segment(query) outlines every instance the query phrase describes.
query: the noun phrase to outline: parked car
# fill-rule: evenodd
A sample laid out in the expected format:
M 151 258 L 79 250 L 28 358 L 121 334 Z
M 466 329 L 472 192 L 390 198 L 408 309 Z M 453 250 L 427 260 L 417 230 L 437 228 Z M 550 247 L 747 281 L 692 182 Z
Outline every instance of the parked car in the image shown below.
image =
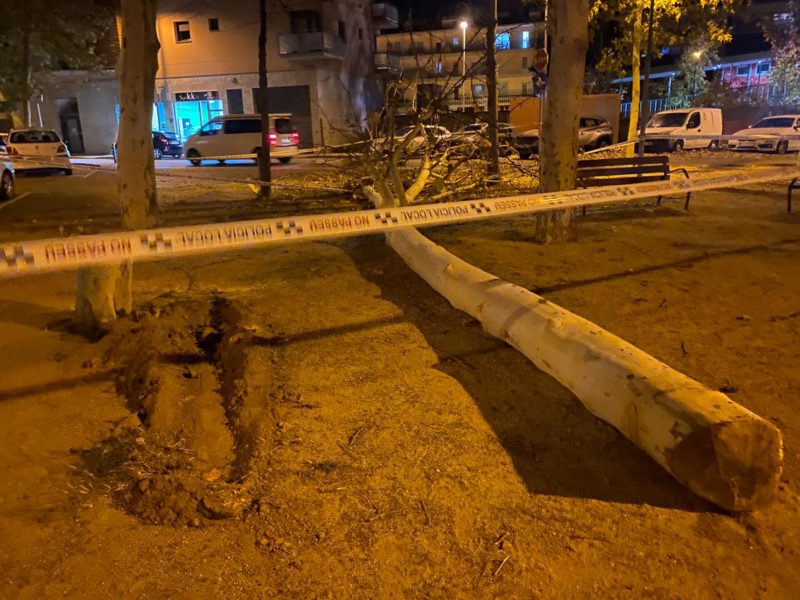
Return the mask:
M 581 150 L 601 148 L 613 144 L 613 128 L 606 120 L 598 117 L 581 117 L 579 123 L 579 146 Z M 515 138 L 515 145 L 521 159 L 527 159 L 539 152 L 539 130 L 535 128 L 518 134 Z
M 262 129 L 259 115 L 225 115 L 214 119 L 202 126 L 199 131 L 188 138 L 184 147 L 184 156 L 195 166 L 199 165 L 203 157 L 222 157 L 256 153 L 260 149 L 262 142 Z M 299 152 L 300 138 L 299 133 L 294 130 L 290 114 L 271 114 L 269 137 L 271 157 L 288 164 Z M 220 163 L 224 163 L 225 158 L 216 158 Z
M 7 149 L 8 155 L 15 163 L 16 171 L 29 170 L 42 170 L 57 169 L 68 175 L 72 175 L 72 169 L 69 150 L 56 132 L 51 130 L 29 128 L 13 130 L 8 134 Z
M 7 200 L 13 198 L 15 191 L 15 170 L 11 161 L 4 159 L 0 159 L 0 200 Z
M 437 125 L 422 125 L 420 131 L 409 140 L 408 144 L 405 148 L 405 154 L 410 155 L 417 154 L 424 148 L 431 146 L 438 148 L 442 148 L 447 145 L 452 135 L 450 131 L 445 127 Z M 371 140 L 372 148 L 378 151 L 389 151 L 392 146 L 388 143 L 390 139 L 393 139 L 395 145 L 401 143 L 418 126 L 408 126 L 398 130 L 393 137 L 382 137 Z
M 745 129 L 735 132 L 732 139 L 728 140 L 728 148 L 734 150 L 755 150 L 763 152 L 775 152 L 782 155 L 787 152 L 800 150 L 800 115 L 794 114 L 768 117 L 764 118 Z
M 489 125 L 485 122 L 478 122 L 467 125 L 453 134 L 450 141 L 450 145 L 457 151 L 459 150 L 477 155 L 484 155 L 490 146 L 489 133 Z M 514 134 L 513 127 L 506 123 L 497 123 L 498 139 L 501 155 L 508 155 L 514 150 Z
M 181 158 L 183 152 L 183 148 L 178 137 L 175 133 L 164 131 L 153 131 L 152 134 L 154 153 L 154 159 L 160 159 L 166 156 L 177 158 Z
M 656 113 L 647 124 L 645 132 L 645 151 L 652 152 L 677 151 L 688 149 L 710 148 L 718 145 L 718 140 L 714 137 L 722 135 L 723 125 L 721 108 L 691 108 L 689 109 L 669 110 Z
M 153 131 L 152 135 L 154 159 L 159 160 L 166 156 L 177 158 L 181 157 L 183 152 L 183 148 L 178 137 L 175 133 L 166 131 Z M 117 140 L 112 145 L 112 155 L 114 162 L 117 162 Z

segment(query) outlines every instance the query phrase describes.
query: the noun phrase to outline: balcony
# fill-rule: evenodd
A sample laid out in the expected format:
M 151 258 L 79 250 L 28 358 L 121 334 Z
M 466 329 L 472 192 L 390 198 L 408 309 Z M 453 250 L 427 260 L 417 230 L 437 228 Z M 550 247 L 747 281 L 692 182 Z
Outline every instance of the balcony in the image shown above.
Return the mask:
M 303 33 L 281 34 L 279 38 L 279 54 L 283 57 L 293 60 L 314 61 L 339 61 L 343 59 L 345 50 L 343 41 L 334 34 L 326 32 L 305 32 Z
M 377 2 L 372 4 L 372 15 L 374 27 L 379 30 L 385 30 L 396 29 L 400 26 L 398 9 L 394 4 L 386 2 Z
M 400 72 L 401 68 L 401 63 L 400 58 L 398 55 L 391 53 L 377 53 L 374 55 L 375 67 L 377 72 L 387 75 L 394 75 Z

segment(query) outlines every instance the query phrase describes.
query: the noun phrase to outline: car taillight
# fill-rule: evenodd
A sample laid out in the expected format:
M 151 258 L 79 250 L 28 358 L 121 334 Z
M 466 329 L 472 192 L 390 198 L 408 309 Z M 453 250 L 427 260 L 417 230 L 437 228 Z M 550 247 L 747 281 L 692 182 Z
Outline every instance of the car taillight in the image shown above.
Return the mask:
M 67 148 L 64 144 L 60 144 L 56 151 L 57 154 L 64 154 L 67 152 Z
M 270 145 L 277 145 L 277 134 L 271 133 L 269 135 Z
M 293 144 L 295 144 L 299 145 L 300 141 L 300 137 L 299 132 L 295 131 L 291 131 L 291 139 Z

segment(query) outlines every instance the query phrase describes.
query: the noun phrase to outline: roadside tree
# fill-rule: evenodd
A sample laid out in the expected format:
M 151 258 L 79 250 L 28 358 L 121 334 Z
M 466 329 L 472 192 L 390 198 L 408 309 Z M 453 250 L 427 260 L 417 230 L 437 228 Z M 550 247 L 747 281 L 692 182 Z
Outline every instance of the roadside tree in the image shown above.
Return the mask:
M 545 112 L 547 116 L 542 125 L 540 157 L 540 191 L 548 192 L 573 189 L 575 185 L 578 144 L 578 130 L 584 83 L 585 60 L 588 46 L 589 0 L 577 0 L 571 3 L 557 2 L 550 6 L 548 24 L 551 36 L 550 76 L 545 103 Z M 541 214 L 536 217 L 535 238 L 540 244 L 571 239 L 574 235 L 571 220 L 572 210 L 560 210 Z
M 158 211 L 156 197 L 155 168 L 152 147 L 151 124 L 159 45 L 156 33 L 156 15 L 158 0 L 121 0 L 121 52 L 117 68 L 120 85 L 120 122 L 118 140 L 118 162 L 117 181 L 123 226 L 128 229 L 140 229 L 150 227 L 156 223 Z M 116 318 L 117 314 L 131 311 L 132 261 L 126 261 L 120 264 L 88 268 L 79 271 L 75 318 L 77 325 L 87 331 L 97 330 Z

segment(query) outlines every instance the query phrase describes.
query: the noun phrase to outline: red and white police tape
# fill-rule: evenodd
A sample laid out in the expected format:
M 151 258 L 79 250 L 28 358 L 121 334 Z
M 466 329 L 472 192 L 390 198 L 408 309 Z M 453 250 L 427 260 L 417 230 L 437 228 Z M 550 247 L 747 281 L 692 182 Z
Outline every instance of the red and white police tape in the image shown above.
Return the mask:
M 431 226 L 616 202 L 622 202 L 657 196 L 792 179 L 800 174 L 797 168 L 783 168 L 728 172 L 692 180 L 675 180 L 486 199 L 346 212 L 140 230 L 0 244 L 0 277 L 69 269 L 130 259 L 149 260 L 278 244 L 289 242 L 381 233 L 401 228 Z

